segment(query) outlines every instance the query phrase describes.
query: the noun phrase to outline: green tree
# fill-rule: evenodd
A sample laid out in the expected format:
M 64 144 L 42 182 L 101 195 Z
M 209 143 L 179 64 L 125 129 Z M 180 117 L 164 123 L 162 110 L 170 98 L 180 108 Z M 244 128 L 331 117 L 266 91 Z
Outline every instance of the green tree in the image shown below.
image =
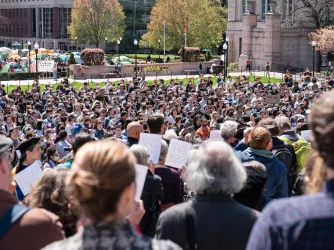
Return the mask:
M 122 37 L 125 30 L 125 16 L 121 4 L 116 0 L 74 0 L 74 7 L 72 10 L 72 22 L 68 28 L 72 41 L 76 36 L 79 43 L 95 44 L 97 48 L 100 42 L 104 42 L 107 36 L 109 42 L 113 42 Z
M 226 8 L 221 7 L 221 3 L 217 0 L 157 0 L 157 4 L 153 7 L 150 18 L 150 22 L 147 27 L 148 32 L 143 35 L 140 45 L 143 47 L 159 48 L 158 40 L 163 41 L 164 27 L 164 22 L 166 25 L 166 49 L 177 49 L 185 45 L 185 38 L 184 31 L 187 30 L 187 46 L 193 47 L 197 46 L 203 48 L 217 46 L 226 27 Z

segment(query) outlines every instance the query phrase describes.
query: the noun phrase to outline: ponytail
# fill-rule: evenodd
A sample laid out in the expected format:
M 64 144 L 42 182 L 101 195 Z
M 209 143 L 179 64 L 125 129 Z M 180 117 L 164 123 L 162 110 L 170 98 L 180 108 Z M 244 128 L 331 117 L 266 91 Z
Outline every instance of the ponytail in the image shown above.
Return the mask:
M 22 153 L 18 162 L 16 166 L 16 170 L 15 174 L 19 173 L 22 169 L 23 163 L 26 159 L 26 153 L 24 153 L 26 152 Z

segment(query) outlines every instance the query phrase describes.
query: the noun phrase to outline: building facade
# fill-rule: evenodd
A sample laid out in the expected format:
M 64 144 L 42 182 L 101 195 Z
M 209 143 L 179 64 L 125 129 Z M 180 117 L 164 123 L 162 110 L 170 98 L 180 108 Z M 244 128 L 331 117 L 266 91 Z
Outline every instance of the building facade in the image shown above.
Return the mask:
M 308 33 L 315 30 L 314 26 L 310 25 L 301 27 L 288 27 L 283 24 L 288 22 L 294 7 L 293 0 L 288 0 L 272 13 L 271 9 L 270 0 L 228 0 L 228 16 L 227 29 L 226 33 L 229 38 L 230 57 L 228 62 L 239 62 L 239 66 L 245 66 L 247 58 L 251 58 L 252 62 L 254 66 L 263 66 L 270 61 L 273 70 L 283 68 L 287 65 L 303 67 L 312 66 L 312 47 L 308 38 Z

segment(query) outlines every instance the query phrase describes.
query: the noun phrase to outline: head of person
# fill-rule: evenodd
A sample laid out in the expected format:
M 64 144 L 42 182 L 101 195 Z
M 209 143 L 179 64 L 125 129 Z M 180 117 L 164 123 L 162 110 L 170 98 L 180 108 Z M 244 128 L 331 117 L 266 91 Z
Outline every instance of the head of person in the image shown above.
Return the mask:
M 226 121 L 220 125 L 220 133 L 222 138 L 228 143 L 234 143 L 236 139 L 235 137 L 238 126 L 238 123 L 234 121 Z
M 135 202 L 134 198 L 135 192 L 135 179 L 136 175 L 135 168 L 136 159 L 129 148 L 121 142 L 108 140 L 87 143 L 81 147 L 75 156 L 70 175 L 67 181 L 68 191 L 74 202 L 85 217 L 93 222 L 111 221 L 117 219 L 125 219 L 127 215 L 135 211 Z
M 184 179 L 189 189 L 198 194 L 207 195 L 231 195 L 240 191 L 243 187 L 247 178 L 246 172 L 240 161 L 234 153 L 232 148 L 225 142 L 217 141 L 210 142 L 201 144 L 198 148 L 191 150 L 188 157 L 188 161 L 185 173 Z
M 52 145 L 48 147 L 46 151 L 46 155 L 47 159 L 50 159 L 54 161 L 55 162 L 57 162 L 59 159 L 59 154 L 56 149 L 56 146 L 54 145 Z
M 19 144 L 16 150 L 19 150 L 21 154 L 18 164 L 17 174 L 19 172 L 19 168 L 24 164 L 30 165 L 31 164 L 35 161 L 41 159 L 41 155 L 42 153 L 40 145 L 40 139 L 38 138 L 31 138 Z
M 334 156 L 333 152 L 334 144 L 333 138 L 334 134 L 334 96 L 334 91 L 329 91 L 324 94 L 319 98 L 314 101 L 312 105 L 311 111 L 308 116 L 308 121 L 309 127 L 312 131 L 311 144 L 313 149 L 317 151 L 324 164 L 322 164 L 328 168 L 326 170 L 328 179 L 334 178 Z
M 263 206 L 261 203 L 263 191 L 264 190 L 267 178 L 267 174 L 265 166 L 261 163 L 256 161 L 251 161 L 243 163 L 247 174 L 247 180 L 245 185 L 240 192 L 234 194 L 233 198 L 242 204 L 256 210 L 261 210 Z
M 167 141 L 161 140 L 161 149 L 159 158 L 158 163 L 159 164 L 163 165 L 165 162 L 168 152 L 168 144 L 165 142 Z
M 276 122 L 279 128 L 280 132 L 280 134 L 281 134 L 288 130 L 291 130 L 291 123 L 288 117 L 282 115 L 275 117 L 275 122 Z
M 122 125 L 121 124 L 117 124 L 115 127 L 115 132 L 117 137 L 120 137 L 122 134 Z
M 140 137 L 140 133 L 144 132 L 143 131 L 143 128 L 141 124 L 138 122 L 132 122 L 128 124 L 126 128 L 128 138 L 129 137 L 139 139 Z
M 58 135 L 57 136 L 55 140 L 55 144 L 56 143 L 60 141 L 64 141 L 67 137 L 67 132 L 64 130 L 60 130 Z
M 12 174 L 11 176 L 12 167 L 10 163 L 9 156 L 10 158 L 9 151 L 10 149 L 13 145 L 13 141 L 3 135 L 0 135 L 0 190 L 8 191 L 10 187 L 12 180 Z
M 78 133 L 74 138 L 72 145 L 73 154 L 75 157 L 75 155 L 80 148 L 85 144 L 94 140 L 95 139 L 91 138 L 90 134 L 86 133 Z
M 250 132 L 248 140 L 249 140 L 249 147 L 253 149 L 264 150 L 271 150 L 272 146 L 272 140 L 270 131 L 265 127 L 259 126 L 257 127 L 256 127 Z
M 43 208 L 55 214 L 59 217 L 59 221 L 62 223 L 63 227 L 66 237 L 72 236 L 76 231 L 76 224 L 78 217 L 73 205 L 71 205 L 71 200 L 66 190 L 66 184 L 65 182 L 70 170 L 65 168 L 59 168 L 57 169 L 49 169 L 44 172 L 41 178 L 33 187 L 30 194 L 26 197 L 25 201 L 28 206 L 35 208 Z
M 155 134 L 159 134 L 163 135 L 165 133 L 164 116 L 160 114 L 153 114 L 148 118 L 147 123 L 150 130 L 150 133 Z
M 267 128 L 270 132 L 272 136 L 279 136 L 280 134 L 280 130 L 276 122 L 273 118 L 267 117 L 269 118 L 264 118 L 259 121 L 258 126 L 262 126 Z
M 204 117 L 202 117 L 201 120 L 201 127 L 203 128 L 207 128 L 208 126 L 208 120 Z
M 136 159 L 137 164 L 145 165 L 145 167 L 148 163 L 149 156 L 147 148 L 141 145 L 137 144 L 136 145 L 132 145 L 130 148 L 131 152 L 132 152 Z

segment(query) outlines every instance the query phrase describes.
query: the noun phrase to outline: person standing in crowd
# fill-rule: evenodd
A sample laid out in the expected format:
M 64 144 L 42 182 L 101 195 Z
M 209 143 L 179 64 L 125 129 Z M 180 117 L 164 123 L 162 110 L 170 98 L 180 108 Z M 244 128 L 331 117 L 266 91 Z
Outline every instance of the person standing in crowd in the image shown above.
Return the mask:
M 249 59 L 246 61 L 246 72 L 248 70 L 251 75 L 252 63 L 251 58 L 247 58 Z
M 313 103 L 311 111 L 308 120 L 313 135 L 312 146 L 322 160 L 326 173 L 327 182 L 325 184 L 321 193 L 296 197 L 293 199 L 282 199 L 268 205 L 263 214 L 256 223 L 253 229 L 247 245 L 247 250 L 260 249 L 314 249 L 331 249 L 334 243 L 332 235 L 334 234 L 333 222 L 334 220 L 334 205 L 333 201 L 334 189 L 334 155 L 333 153 L 334 143 L 332 139 L 334 135 L 334 127 L 333 123 L 334 119 L 334 92 L 331 91 L 323 95 L 323 97 Z
M 40 249 L 49 244 L 63 239 L 62 226 L 58 221 L 58 217 L 55 215 L 43 209 L 26 207 L 19 204 L 13 193 L 15 189 L 15 182 L 12 181 L 11 166 L 9 160 L 8 150 L 13 146 L 12 140 L 1 135 L 0 140 L 0 229 L 0 249 L 13 250 L 22 249 L 33 250 Z
M 208 125 L 208 120 L 204 117 L 202 117 L 201 120 L 201 127 L 196 131 L 196 135 L 198 135 L 203 141 L 208 139 L 210 136 L 210 127 Z
M 165 131 L 164 117 L 162 114 L 156 113 L 157 114 L 153 114 L 148 118 L 147 122 L 148 128 L 149 126 L 150 133 L 155 134 L 157 134 L 164 135 Z
M 222 249 L 241 250 L 245 249 L 249 235 L 253 225 L 258 217 L 259 213 L 239 203 L 232 199 L 232 195 L 239 192 L 243 187 L 246 181 L 247 176 L 244 168 L 233 152 L 232 148 L 224 142 L 210 142 L 203 144 L 190 152 L 184 178 L 190 190 L 196 193 L 194 199 L 182 204 L 176 205 L 163 212 L 158 220 L 156 236 L 159 239 L 169 239 L 181 246 L 184 249 L 211 249 L 209 250 Z
M 127 146 L 118 141 L 98 141 L 85 144 L 77 153 L 67 182 L 69 195 L 78 208 L 89 221 L 83 228 L 74 235 L 66 240 L 54 243 L 44 248 L 44 250 L 60 249 L 65 250 L 85 249 L 90 248 L 96 249 L 107 248 L 118 249 L 177 250 L 181 248 L 169 241 L 162 241 L 139 235 L 126 218 L 130 214 L 136 212 L 136 203 L 134 199 L 135 191 L 135 167 L 136 159 Z
M 72 148 L 72 146 L 67 140 L 67 133 L 65 130 L 61 130 L 63 131 L 60 131 L 56 138 L 54 142 L 56 145 L 57 152 L 59 153 L 59 157 L 60 161 L 62 159 L 71 152 Z
M 59 154 L 57 150 L 55 145 L 51 145 L 47 148 L 46 153 L 46 158 L 43 164 L 42 168 L 43 170 L 51 168 L 55 168 L 57 166 L 59 159 Z
M 126 132 L 127 130 L 127 145 L 130 147 L 139 143 L 140 135 L 140 133 L 143 133 L 143 129 L 142 125 L 138 122 L 132 122 L 128 124 L 127 127 Z
M 249 131 L 249 136 L 246 132 L 242 143 L 248 144 L 248 148 L 243 151 L 237 151 L 237 155 L 242 162 L 257 161 L 263 164 L 266 168 L 268 178 L 266 184 L 264 193 L 265 203 L 267 203 L 274 199 L 276 199 L 288 196 L 287 171 L 285 165 L 277 159 L 271 151 L 272 147 L 272 141 L 271 134 L 266 127 L 256 127 Z

